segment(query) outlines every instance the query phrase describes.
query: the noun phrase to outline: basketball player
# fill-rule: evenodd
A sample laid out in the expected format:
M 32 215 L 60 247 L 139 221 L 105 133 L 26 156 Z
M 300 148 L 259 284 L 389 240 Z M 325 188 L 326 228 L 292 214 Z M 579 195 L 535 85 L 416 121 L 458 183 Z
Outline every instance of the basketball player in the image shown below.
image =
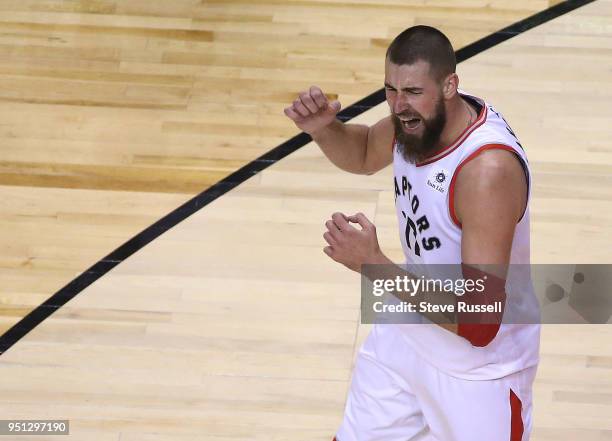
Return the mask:
M 491 105 L 458 89 L 455 54 L 447 37 L 435 28 L 417 25 L 399 34 L 388 47 L 385 63 L 385 91 L 391 114 L 371 126 L 342 123 L 335 118 L 340 106 L 338 101 L 330 102 L 316 85 L 301 94 L 284 113 L 316 142 L 332 163 L 348 172 L 370 175 L 393 163 L 396 206 L 403 249 L 409 264 L 458 264 L 470 269 L 482 264 L 508 265 L 529 262 L 529 210 L 530 176 L 525 151 L 500 113 Z M 337 441 L 435 440 L 440 441 L 526 441 L 531 430 L 532 386 L 538 361 L 539 325 L 464 326 L 428 315 L 420 325 L 376 324 L 358 354 L 341 426 L 336 435 Z M 326 224 L 324 252 L 332 259 L 358 272 L 364 264 L 392 264 L 378 246 L 375 226 L 361 213 L 349 216 L 336 212 Z

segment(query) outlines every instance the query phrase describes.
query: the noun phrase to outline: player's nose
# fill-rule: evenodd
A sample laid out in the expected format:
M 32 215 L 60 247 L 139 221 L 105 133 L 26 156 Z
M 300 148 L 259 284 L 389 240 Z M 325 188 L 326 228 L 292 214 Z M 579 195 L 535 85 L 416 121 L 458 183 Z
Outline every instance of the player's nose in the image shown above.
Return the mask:
M 400 93 L 399 92 L 396 98 L 393 103 L 393 112 L 396 114 L 400 114 L 409 110 L 411 108 L 408 104 L 404 94 Z

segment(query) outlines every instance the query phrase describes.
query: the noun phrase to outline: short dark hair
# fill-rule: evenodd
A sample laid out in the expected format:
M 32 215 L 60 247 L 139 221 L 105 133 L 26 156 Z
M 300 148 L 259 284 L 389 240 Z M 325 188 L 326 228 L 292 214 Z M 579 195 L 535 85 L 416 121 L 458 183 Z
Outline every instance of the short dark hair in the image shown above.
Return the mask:
M 386 56 L 392 63 L 400 65 L 411 64 L 421 60 L 429 63 L 432 75 L 433 74 L 439 82 L 448 75 L 455 72 L 456 68 L 456 57 L 451 42 L 442 32 L 435 28 L 423 25 L 419 25 L 408 28 L 401 33 L 392 41 L 387 50 Z

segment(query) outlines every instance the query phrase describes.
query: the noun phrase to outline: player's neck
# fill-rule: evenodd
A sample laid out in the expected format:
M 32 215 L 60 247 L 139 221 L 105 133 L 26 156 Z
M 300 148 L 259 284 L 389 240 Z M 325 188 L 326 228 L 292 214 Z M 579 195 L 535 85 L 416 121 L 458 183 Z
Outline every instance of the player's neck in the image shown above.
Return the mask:
M 471 125 L 475 122 L 478 116 L 476 110 L 465 100 L 457 94 L 455 98 L 450 101 L 447 106 L 447 122 L 440 136 L 439 148 L 441 149 L 450 145 Z

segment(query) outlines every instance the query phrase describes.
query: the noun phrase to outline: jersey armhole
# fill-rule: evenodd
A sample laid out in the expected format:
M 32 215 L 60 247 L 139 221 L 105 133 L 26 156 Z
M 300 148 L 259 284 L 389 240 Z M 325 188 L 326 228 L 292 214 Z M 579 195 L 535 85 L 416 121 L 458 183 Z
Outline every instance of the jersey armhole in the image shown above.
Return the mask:
M 521 165 L 525 174 L 527 185 L 527 194 L 525 206 L 517 224 L 521 222 L 525 216 L 529 202 L 530 192 L 530 177 L 526 162 L 512 147 L 504 144 L 487 144 L 480 147 L 459 163 L 459 164 L 456 168 L 449 185 L 449 195 L 448 206 L 449 214 L 454 225 L 460 229 L 462 228 L 461 223 L 457 217 L 455 212 L 454 195 L 455 181 L 462 167 L 483 152 L 487 150 L 505 150 L 513 153 Z

